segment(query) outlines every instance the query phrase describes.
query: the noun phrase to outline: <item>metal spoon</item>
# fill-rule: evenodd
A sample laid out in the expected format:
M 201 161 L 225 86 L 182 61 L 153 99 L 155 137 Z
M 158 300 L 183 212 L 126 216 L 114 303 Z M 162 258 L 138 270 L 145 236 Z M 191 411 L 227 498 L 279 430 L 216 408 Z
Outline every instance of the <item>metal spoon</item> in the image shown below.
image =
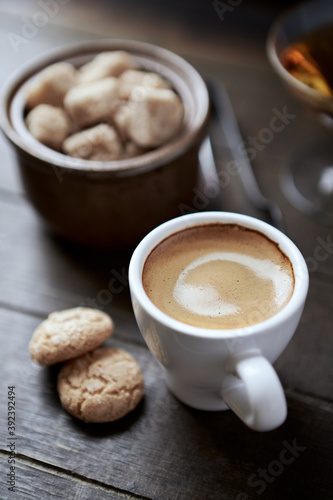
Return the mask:
M 265 219 L 283 232 L 285 232 L 285 227 L 282 214 L 278 205 L 273 201 L 266 198 L 259 189 L 249 158 L 243 150 L 241 153 L 238 146 L 244 142 L 242 138 L 236 118 L 226 89 L 220 81 L 214 78 L 209 78 L 206 82 L 208 87 L 214 112 L 219 128 L 223 133 L 225 144 L 229 151 L 231 158 L 237 163 L 239 175 L 246 193 L 252 205 L 263 213 Z M 218 162 L 213 158 L 208 159 L 208 155 L 213 153 L 214 148 L 206 145 L 205 148 L 208 163 L 214 162 L 218 174 L 219 167 Z M 207 140 L 212 140 L 210 135 Z

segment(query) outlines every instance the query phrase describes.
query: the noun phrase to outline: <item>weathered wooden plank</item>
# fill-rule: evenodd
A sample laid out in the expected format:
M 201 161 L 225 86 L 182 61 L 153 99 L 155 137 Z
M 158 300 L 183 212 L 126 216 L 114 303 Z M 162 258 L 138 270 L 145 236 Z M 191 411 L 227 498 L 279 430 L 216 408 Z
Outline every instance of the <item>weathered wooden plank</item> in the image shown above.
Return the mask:
M 145 398 L 136 410 L 120 421 L 101 425 L 86 424 L 72 418 L 62 409 L 55 388 L 57 368 L 48 369 L 37 367 L 30 361 L 27 348 L 32 329 L 36 326 L 38 319 L 10 311 L 1 311 L 2 364 L 0 376 L 1 384 L 1 406 L 5 418 L 7 403 L 6 397 L 8 385 L 15 385 L 17 406 L 16 450 L 19 454 L 119 489 L 156 499 L 180 499 L 199 500 L 203 498 L 230 499 L 245 492 L 252 499 L 262 483 L 256 484 L 260 467 L 269 470 L 269 479 L 264 483 L 268 498 L 294 498 L 296 492 L 307 498 L 316 498 L 315 493 L 320 492 L 322 498 L 329 498 L 333 479 L 331 456 L 333 435 L 332 402 L 323 408 L 314 400 L 297 400 L 292 396 L 288 398 L 289 414 L 286 423 L 275 432 L 259 434 L 249 430 L 230 412 L 205 412 L 193 410 L 178 402 L 166 389 L 161 370 L 145 347 L 111 340 L 107 343 L 128 349 L 138 361 L 144 373 L 146 386 Z M 295 445 L 307 448 L 294 458 L 291 451 L 284 452 L 290 463 L 276 464 L 283 450 Z M 1 449 L 6 449 L 5 444 L 8 435 L 6 419 L 0 421 Z
M 28 311 L 42 318 L 51 311 L 81 305 L 103 309 L 112 314 L 124 338 L 131 338 L 135 341 L 142 342 L 137 330 L 133 328 L 133 318 L 129 295 L 127 272 L 131 251 L 116 253 L 91 250 L 73 246 L 52 237 L 44 231 L 30 205 L 19 197 L 12 204 L 12 198 L 4 203 L 0 201 L 0 269 L 1 279 L 0 302 L 10 307 Z
M 143 499 L 143 497 L 115 490 L 93 481 L 88 482 L 83 478 L 74 476 L 36 462 L 20 457 L 16 457 L 15 462 L 15 474 L 14 487 L 7 483 L 7 476 L 10 466 L 7 461 L 7 455 L 4 453 L 0 467 L 0 472 L 2 479 L 0 483 L 0 499 L 5 500 L 13 498 L 17 500 L 61 500 L 65 499 L 72 500 L 136 500 Z M 15 488 L 11 491 L 9 488 Z
M 290 344 L 275 365 L 284 385 L 294 388 L 302 392 L 313 394 L 333 401 L 333 378 L 332 365 L 329 359 L 333 359 L 332 327 L 333 321 L 332 313 L 333 301 L 333 293 L 331 284 L 319 283 L 312 279 L 310 285 L 309 294 L 299 327 Z
M 4 236 L 0 242 L 0 271 L 1 277 L 0 302 L 13 308 L 34 312 L 39 317 L 45 317 L 49 312 L 82 304 L 101 308 L 113 315 L 116 325 L 116 338 L 142 343 L 142 338 L 135 324 L 131 307 L 127 282 L 127 269 L 130 252 L 123 254 L 113 254 L 109 252 L 101 252 L 75 247 L 58 241 L 46 234 L 40 226 L 31 208 L 22 199 L 19 204 L 0 201 L 0 231 Z M 333 320 L 333 296 L 331 283 L 311 279 L 310 292 L 301 323 L 294 339 L 278 363 L 279 372 L 286 384 L 306 392 L 333 399 L 332 379 L 330 367 L 332 356 L 331 327 Z M 314 354 L 320 363 L 308 362 Z
M 333 259 L 329 250 L 324 260 L 315 259 L 316 250 L 332 237 L 332 229 L 318 226 L 310 219 L 299 214 L 286 200 L 279 186 L 279 172 L 293 150 L 326 135 L 291 97 L 268 67 L 262 64 L 263 54 L 255 51 L 263 68 L 244 66 L 250 62 L 238 48 L 250 45 L 243 36 L 236 38 L 233 29 L 248 7 L 237 8 L 222 26 L 211 4 L 205 4 L 205 27 L 209 29 L 207 8 L 215 20 L 214 34 L 208 42 L 215 50 L 204 50 L 208 43 L 193 35 L 193 20 L 188 22 L 186 34 L 178 37 L 167 28 L 147 31 L 147 9 L 142 9 L 140 24 L 137 18 L 129 30 L 135 38 L 151 39 L 177 51 L 187 53 L 189 60 L 206 75 L 214 74 L 222 79 L 230 93 L 245 141 L 268 126 L 274 108 L 282 110 L 284 106 L 297 117 L 256 154 L 253 165 L 264 194 L 279 202 L 285 215 L 288 233 L 317 272 L 312 272 L 309 297 L 300 326 L 293 340 L 275 366 L 287 390 L 289 412 L 287 421 L 279 430 L 266 434 L 254 433 L 245 428 L 231 412 L 213 413 L 194 411 L 177 402 L 165 388 L 161 371 L 144 347 L 131 311 L 125 274 L 130 254 L 122 256 L 79 249 L 51 238 L 45 234 L 29 205 L 14 193 L 21 192 L 10 149 L 0 140 L 2 163 L 0 171 L 0 302 L 13 310 L 0 310 L 1 368 L 1 417 L 0 421 L 1 449 L 5 450 L 6 426 L 6 389 L 9 384 L 17 385 L 18 453 L 49 465 L 29 464 L 29 459 L 19 460 L 18 474 L 27 481 L 15 498 L 81 498 L 118 498 L 130 492 L 159 500 L 248 499 L 261 497 L 271 499 L 332 498 L 332 403 L 290 391 L 289 387 L 332 401 L 331 344 Z M 27 346 L 32 332 L 42 318 L 52 310 L 75 306 L 81 303 L 101 307 L 111 313 L 116 322 L 116 332 L 110 343 L 129 349 L 143 367 L 146 383 L 146 397 L 137 410 L 121 421 L 113 424 L 97 426 L 83 424 L 69 417 L 61 407 L 55 391 L 56 369 L 41 369 L 33 365 L 28 357 Z M 17 67 L 32 54 L 75 38 L 79 34 L 49 24 L 17 55 L 7 59 L 11 68 Z M 123 18 L 112 15 L 112 35 L 127 33 L 128 15 Z M 21 29 L 21 20 L 16 16 L 14 28 L 0 15 L 0 34 Z M 91 22 L 91 12 L 80 5 L 81 20 L 89 19 L 89 30 L 101 15 Z M 182 7 L 182 20 L 192 17 L 194 7 Z M 63 8 L 69 18 L 77 11 L 75 4 Z M 110 291 L 108 284 L 115 276 L 117 292 Z M 10 67 L 1 65 L 0 81 Z M 223 43 L 231 33 L 236 43 Z M 0 497 L 6 499 L 4 487 L 0 482 Z M 109 36 L 110 28 L 108 19 L 103 26 Z M 196 14 L 197 24 L 202 30 L 202 18 Z M 224 61 L 235 57 L 231 65 Z M 110 12 L 117 14 L 112 4 Z M 32 13 L 21 10 L 20 15 Z M 223 147 L 219 150 L 223 161 Z

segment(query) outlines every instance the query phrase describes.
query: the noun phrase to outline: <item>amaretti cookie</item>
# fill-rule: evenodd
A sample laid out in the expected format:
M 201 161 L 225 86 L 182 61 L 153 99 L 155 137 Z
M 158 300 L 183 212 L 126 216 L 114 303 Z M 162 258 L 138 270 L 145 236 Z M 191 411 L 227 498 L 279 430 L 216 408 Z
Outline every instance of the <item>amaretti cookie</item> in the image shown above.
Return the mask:
M 66 362 L 62 367 L 58 375 L 57 388 L 62 405 L 73 416 L 87 422 L 98 423 L 115 421 L 123 417 L 135 408 L 142 398 L 144 391 L 144 380 L 140 367 L 134 358 L 126 351 L 116 348 L 101 347 L 78 358 Z
M 113 322 L 110 316 L 100 310 L 82 307 L 75 308 L 51 313 L 46 320 L 41 323 L 35 331 L 29 345 L 29 350 L 31 358 L 39 365 L 46 366 L 65 361 L 83 354 L 94 349 L 101 344 L 112 334 L 114 327 Z

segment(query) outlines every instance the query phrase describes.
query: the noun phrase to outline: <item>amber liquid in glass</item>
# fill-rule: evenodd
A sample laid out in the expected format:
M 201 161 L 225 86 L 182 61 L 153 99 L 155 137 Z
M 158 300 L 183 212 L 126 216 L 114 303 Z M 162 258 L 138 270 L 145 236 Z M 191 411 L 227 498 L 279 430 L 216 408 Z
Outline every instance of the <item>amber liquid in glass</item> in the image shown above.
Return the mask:
M 288 72 L 303 83 L 310 87 L 327 96 L 333 96 L 333 25 L 327 25 L 306 35 L 285 49 L 281 56 L 281 62 Z

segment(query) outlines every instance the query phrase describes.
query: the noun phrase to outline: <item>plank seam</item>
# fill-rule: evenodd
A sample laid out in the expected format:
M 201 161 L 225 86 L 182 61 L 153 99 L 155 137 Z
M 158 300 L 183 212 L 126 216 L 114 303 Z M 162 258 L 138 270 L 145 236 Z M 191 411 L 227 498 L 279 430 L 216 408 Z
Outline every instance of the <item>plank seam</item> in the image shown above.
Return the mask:
M 0 310 L 8 311 L 44 320 L 48 317 L 48 313 L 38 311 L 29 309 L 23 307 L 5 303 L 0 300 Z M 147 348 L 143 342 L 132 340 L 122 338 L 119 334 L 115 333 L 112 337 L 119 341 L 137 346 Z M 111 315 L 117 322 L 117 312 L 115 309 L 115 313 L 114 317 L 111 313 Z
M 308 393 L 288 387 L 284 387 L 286 397 L 293 400 L 313 406 L 317 407 L 324 411 L 331 413 L 333 413 L 333 401 L 331 400 Z
M 67 479 L 71 479 L 86 485 L 90 485 L 93 487 L 101 489 L 106 492 L 112 492 L 127 499 L 144 500 L 152 500 L 151 497 L 142 496 L 116 487 L 91 478 L 89 478 L 74 472 L 68 471 L 57 466 L 45 463 L 35 458 L 28 457 L 17 453 L 15 457 L 17 463 L 38 469 L 50 474 Z M 0 450 L 0 455 L 6 459 L 9 455 L 9 452 Z

